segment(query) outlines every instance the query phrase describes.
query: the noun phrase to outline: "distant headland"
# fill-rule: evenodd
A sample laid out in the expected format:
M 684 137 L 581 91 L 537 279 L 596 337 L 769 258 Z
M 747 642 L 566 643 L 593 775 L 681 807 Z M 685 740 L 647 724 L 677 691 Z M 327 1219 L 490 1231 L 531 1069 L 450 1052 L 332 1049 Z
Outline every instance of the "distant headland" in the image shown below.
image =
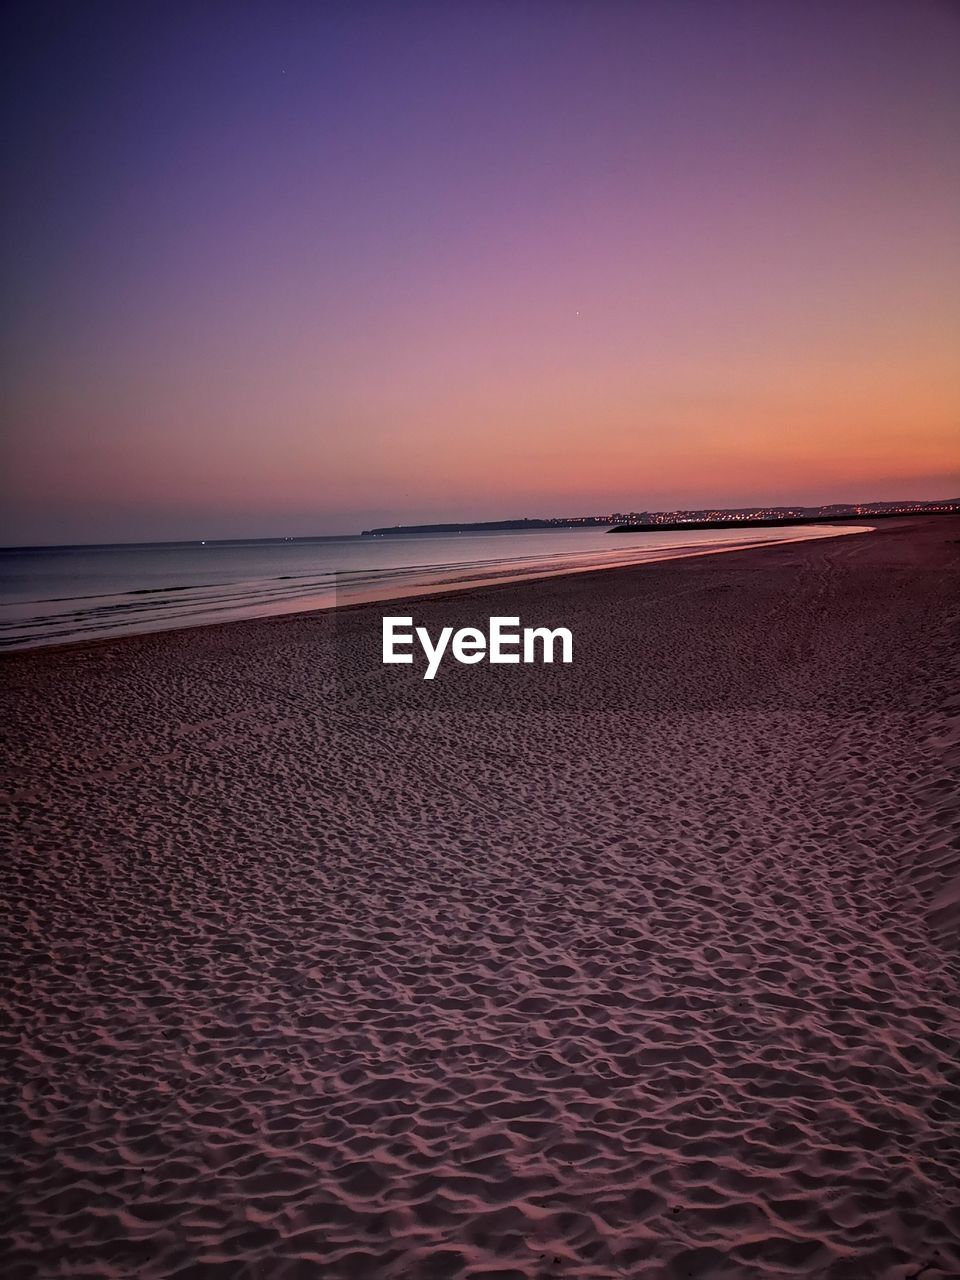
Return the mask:
M 577 517 L 579 518 L 511 519 L 498 521 L 458 522 L 418 525 L 401 525 L 363 530 L 361 536 L 380 536 L 408 534 L 477 532 L 517 531 L 588 526 L 608 526 L 611 520 L 599 517 Z
M 960 498 L 945 500 L 835 504 L 816 507 L 765 507 L 738 509 L 682 510 L 663 512 L 638 512 L 546 518 L 523 518 L 493 521 L 455 522 L 415 525 L 398 525 L 362 530 L 362 536 L 377 537 L 416 534 L 442 534 L 588 528 L 606 529 L 610 532 L 667 531 L 696 528 L 765 527 L 831 522 L 861 518 L 875 519 L 911 515 L 960 514 Z

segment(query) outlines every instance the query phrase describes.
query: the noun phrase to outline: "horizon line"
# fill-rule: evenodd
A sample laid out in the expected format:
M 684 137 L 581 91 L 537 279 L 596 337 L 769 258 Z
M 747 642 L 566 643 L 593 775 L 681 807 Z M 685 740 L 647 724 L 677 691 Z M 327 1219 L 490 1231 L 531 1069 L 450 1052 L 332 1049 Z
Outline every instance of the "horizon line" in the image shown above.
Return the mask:
M 296 535 L 247 535 L 229 538 L 178 538 L 96 542 L 13 543 L 0 545 L 0 553 L 41 550 L 82 550 L 124 547 L 141 547 L 227 545 L 251 542 L 267 542 L 288 543 L 363 536 L 365 529 L 352 533 L 320 533 Z M 747 512 L 755 510 L 782 511 L 869 507 L 900 504 L 913 507 L 960 506 L 960 497 L 931 499 L 877 499 L 854 502 L 838 502 L 814 504 L 754 504 L 750 506 L 726 507 L 676 508 L 645 512 L 650 516 L 671 515 L 710 512 Z M 518 524 L 525 521 L 544 523 L 563 521 L 600 520 L 602 524 L 608 517 L 590 513 L 576 516 L 553 516 L 543 517 L 519 516 L 496 519 L 454 519 L 376 526 L 377 529 L 420 530 L 441 526 Z M 633 513 L 619 512 L 614 514 L 618 519 Z

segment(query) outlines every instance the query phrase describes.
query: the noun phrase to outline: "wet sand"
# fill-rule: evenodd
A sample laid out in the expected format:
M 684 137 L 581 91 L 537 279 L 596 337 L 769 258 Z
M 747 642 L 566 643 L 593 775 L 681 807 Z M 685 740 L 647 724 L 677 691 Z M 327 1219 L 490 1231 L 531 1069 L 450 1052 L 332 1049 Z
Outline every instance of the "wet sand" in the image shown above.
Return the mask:
M 503 614 L 574 631 L 573 667 L 443 667 L 434 683 L 379 661 L 381 606 L 249 622 L 4 657 L 3 808 L 13 850 L 0 863 L 6 912 L 1 1030 L 9 1102 L 0 1247 L 7 1277 L 498 1277 L 502 1280 L 788 1276 L 938 1280 L 960 1274 L 960 1085 L 957 1002 L 960 520 L 889 520 L 874 533 L 420 599 L 404 609 L 434 633 Z

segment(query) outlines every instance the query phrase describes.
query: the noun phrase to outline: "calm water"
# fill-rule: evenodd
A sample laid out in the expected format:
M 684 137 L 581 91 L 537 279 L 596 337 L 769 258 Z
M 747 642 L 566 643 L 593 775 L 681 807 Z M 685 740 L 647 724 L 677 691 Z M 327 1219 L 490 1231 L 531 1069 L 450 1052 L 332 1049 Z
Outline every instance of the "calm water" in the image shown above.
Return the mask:
M 848 527 L 806 526 L 795 529 L 711 530 L 613 535 L 597 529 L 458 534 L 329 537 L 312 539 L 8 549 L 0 552 L 0 648 L 26 647 L 303 610 L 488 583 L 628 564 L 742 546 L 856 531 Z

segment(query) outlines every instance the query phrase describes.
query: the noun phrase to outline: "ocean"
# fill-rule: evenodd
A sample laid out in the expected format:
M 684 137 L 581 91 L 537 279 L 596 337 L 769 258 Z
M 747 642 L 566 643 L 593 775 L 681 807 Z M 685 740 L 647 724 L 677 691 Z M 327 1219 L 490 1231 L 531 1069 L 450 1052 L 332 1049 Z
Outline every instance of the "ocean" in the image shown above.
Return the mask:
M 400 534 L 378 537 L 344 536 L 286 539 L 11 548 L 0 550 L 0 648 L 25 648 L 307 610 L 592 569 L 599 569 L 783 541 L 860 531 L 849 526 L 802 526 L 795 528 L 699 530 L 610 535 L 603 529 L 571 529 L 459 534 Z

